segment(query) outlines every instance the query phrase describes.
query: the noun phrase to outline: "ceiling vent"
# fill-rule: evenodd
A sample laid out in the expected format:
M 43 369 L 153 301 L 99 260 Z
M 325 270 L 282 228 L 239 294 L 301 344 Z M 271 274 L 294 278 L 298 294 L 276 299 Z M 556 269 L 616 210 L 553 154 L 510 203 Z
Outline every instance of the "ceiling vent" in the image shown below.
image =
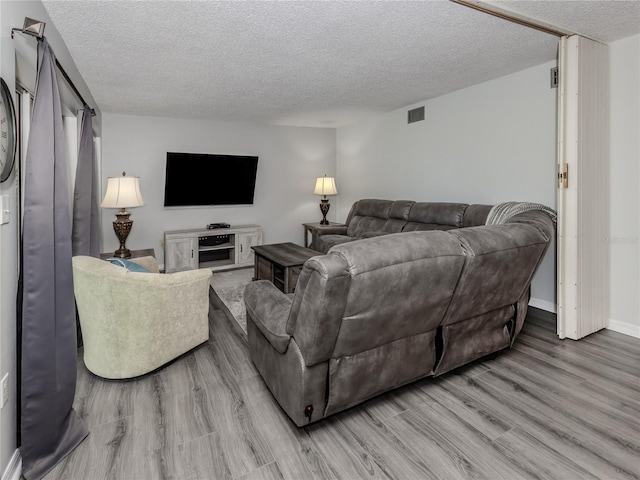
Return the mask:
M 422 106 L 408 111 L 408 122 L 409 124 L 424 120 L 425 118 L 425 108 L 426 107 Z

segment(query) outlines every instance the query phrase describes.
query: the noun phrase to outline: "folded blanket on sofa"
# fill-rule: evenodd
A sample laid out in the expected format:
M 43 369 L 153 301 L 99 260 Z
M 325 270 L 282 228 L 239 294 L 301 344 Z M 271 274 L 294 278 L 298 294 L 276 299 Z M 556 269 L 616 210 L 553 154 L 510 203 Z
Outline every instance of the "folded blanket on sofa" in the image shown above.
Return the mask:
M 527 202 L 503 202 L 505 203 L 496 204 L 490 211 L 487 217 L 486 225 L 492 225 L 503 224 L 512 217 L 521 213 L 529 211 L 543 211 L 550 215 L 555 226 L 557 223 L 557 215 L 556 211 L 542 204 Z

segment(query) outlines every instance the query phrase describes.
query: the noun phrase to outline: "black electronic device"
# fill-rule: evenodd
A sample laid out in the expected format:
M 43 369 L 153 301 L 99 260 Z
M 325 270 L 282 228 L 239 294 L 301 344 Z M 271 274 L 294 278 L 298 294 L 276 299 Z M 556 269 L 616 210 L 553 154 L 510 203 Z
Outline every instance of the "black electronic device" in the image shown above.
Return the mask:
M 253 156 L 204 154 L 167 152 L 166 163 L 164 207 L 202 206 L 211 205 L 250 205 L 254 203 L 254 195 L 256 180 L 258 157 Z
M 207 229 L 213 229 L 230 228 L 230 224 L 226 223 L 213 223 L 208 225 L 207 224 Z
M 226 235 L 215 235 L 203 236 L 199 237 L 199 247 L 205 247 L 216 246 L 230 242 L 230 237 L 227 233 Z

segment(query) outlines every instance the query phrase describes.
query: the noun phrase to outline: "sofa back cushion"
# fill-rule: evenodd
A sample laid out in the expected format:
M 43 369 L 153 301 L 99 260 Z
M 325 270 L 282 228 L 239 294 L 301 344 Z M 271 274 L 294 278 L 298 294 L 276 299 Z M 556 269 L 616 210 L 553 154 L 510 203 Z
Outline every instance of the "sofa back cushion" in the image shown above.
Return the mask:
M 452 230 L 446 233 L 458 239 L 465 252 L 466 260 L 462 273 L 443 324 L 451 324 L 510 305 L 516 304 L 530 284 L 533 275 L 548 247 L 550 236 L 534 226 L 523 223 L 474 227 Z
M 468 206 L 464 213 L 462 221 L 462 227 L 466 227 L 477 226 L 485 225 L 487 217 L 493 205 L 473 204 Z
M 458 280 L 465 258 L 458 240 L 445 232 L 435 231 L 393 234 L 351 242 L 333 247 L 329 256 L 341 258 L 347 267 L 350 277 L 339 330 L 331 357 L 336 358 L 356 354 L 398 340 L 433 330 L 441 323 Z
M 431 230 L 435 229 L 434 225 L 443 226 L 449 226 L 452 228 L 461 228 L 463 216 L 468 205 L 463 203 L 416 202 L 411 208 L 408 217 L 408 223 L 404 226 L 403 231 L 414 231 Z
M 356 238 L 368 231 L 377 231 L 382 230 L 389 216 L 389 212 L 393 203 L 391 200 L 361 199 L 353 206 L 352 211 L 349 216 L 349 220 L 347 232 L 347 236 Z
M 393 233 L 397 233 L 401 232 L 408 219 L 409 212 L 412 206 L 415 202 L 406 200 L 397 200 L 392 203 L 389 213 L 389 217 L 383 226 L 380 232 Z
M 401 232 L 407 221 L 410 210 L 415 201 L 401 200 L 396 201 L 372 199 L 362 199 L 355 203 L 350 212 L 347 220 L 348 224 L 347 236 L 358 238 L 368 232 L 375 232 L 396 233 Z

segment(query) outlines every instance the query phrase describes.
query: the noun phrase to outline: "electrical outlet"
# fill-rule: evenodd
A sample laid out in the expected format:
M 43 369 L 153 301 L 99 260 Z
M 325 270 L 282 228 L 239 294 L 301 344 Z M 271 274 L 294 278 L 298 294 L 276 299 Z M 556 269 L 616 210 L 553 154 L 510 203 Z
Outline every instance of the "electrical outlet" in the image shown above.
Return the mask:
M 6 403 L 8 402 L 9 398 L 9 375 L 10 374 L 6 373 L 1 382 L 2 392 L 0 403 L 0 408 L 3 408 Z

